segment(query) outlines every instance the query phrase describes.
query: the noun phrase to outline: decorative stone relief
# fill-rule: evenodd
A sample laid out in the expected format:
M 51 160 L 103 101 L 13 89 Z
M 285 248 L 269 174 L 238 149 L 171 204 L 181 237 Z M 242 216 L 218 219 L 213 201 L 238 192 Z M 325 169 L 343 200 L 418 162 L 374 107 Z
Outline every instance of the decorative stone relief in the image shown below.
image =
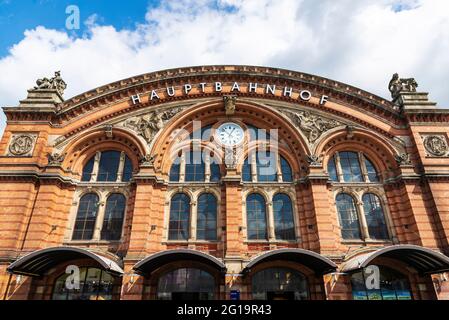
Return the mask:
M 65 158 L 65 154 L 62 154 L 56 153 L 54 154 L 48 154 L 48 165 L 51 166 L 57 166 L 61 165 Z
M 67 87 L 67 85 L 63 79 L 62 79 L 60 71 L 56 71 L 55 76 L 49 79 L 45 77 L 36 81 L 37 86 L 30 90 L 55 90 L 62 96 L 64 92 L 64 91 Z
M 322 164 L 322 157 L 318 155 L 307 155 L 307 160 L 311 167 L 312 166 L 321 166 Z
M 13 134 L 11 138 L 11 141 L 8 150 L 8 155 L 17 156 L 31 156 L 37 139 L 37 134 Z
M 132 118 L 124 122 L 123 126 L 131 129 L 135 131 L 144 138 L 147 143 L 151 143 L 153 139 L 156 135 L 165 125 L 170 119 L 183 110 L 183 108 L 173 108 L 168 110 L 162 111 L 153 111 L 147 114 L 140 116 Z
M 401 92 L 416 92 L 416 88 L 418 87 L 418 84 L 414 78 L 399 78 L 399 77 L 398 73 L 395 73 L 389 83 L 388 87 L 392 97 L 394 99 L 398 98 Z
M 423 137 L 423 139 L 424 147 L 429 154 L 433 156 L 446 156 L 449 151 L 449 149 L 446 137 L 443 135 L 431 135 Z
M 395 159 L 398 164 L 401 165 L 411 165 L 410 155 L 406 153 L 401 153 L 397 155 L 395 155 Z
M 225 151 L 225 164 L 227 169 L 236 169 L 238 163 L 237 158 L 238 160 L 237 154 L 237 150 L 233 148 L 226 148 Z
M 224 102 L 226 115 L 234 115 L 236 108 L 236 106 L 237 96 L 233 95 L 227 95 L 222 98 L 224 98 Z
M 307 138 L 310 143 L 315 143 L 322 134 L 331 129 L 342 125 L 342 123 L 332 119 L 325 118 L 319 115 L 310 113 L 309 111 L 295 111 L 282 111 L 293 123 L 298 129 L 302 131 Z
M 155 155 L 146 154 L 141 160 L 140 162 L 142 165 L 149 166 L 153 166 L 157 156 Z

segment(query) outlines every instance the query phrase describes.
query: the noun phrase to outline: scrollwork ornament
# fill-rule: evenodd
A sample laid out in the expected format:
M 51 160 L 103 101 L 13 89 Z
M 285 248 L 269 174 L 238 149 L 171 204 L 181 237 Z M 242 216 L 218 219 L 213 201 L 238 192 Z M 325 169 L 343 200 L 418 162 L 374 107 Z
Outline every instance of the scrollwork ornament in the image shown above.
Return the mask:
M 395 155 L 395 159 L 398 164 L 401 165 L 411 165 L 410 155 L 406 153 L 401 153 L 397 155 Z

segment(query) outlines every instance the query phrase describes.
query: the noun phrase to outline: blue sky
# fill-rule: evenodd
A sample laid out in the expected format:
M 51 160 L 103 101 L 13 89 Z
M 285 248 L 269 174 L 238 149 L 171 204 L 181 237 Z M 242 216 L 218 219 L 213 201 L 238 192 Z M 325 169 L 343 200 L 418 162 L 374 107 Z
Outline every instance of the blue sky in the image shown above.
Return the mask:
M 449 81 L 449 0 L 202 0 L 135 0 L 129 1 L 107 0 L 0 0 L 0 74 L 5 76 L 0 77 L 0 107 L 18 105 L 38 78 L 50 77 L 58 70 L 68 85 L 65 95 L 66 99 L 105 84 L 139 74 L 170 68 L 196 65 L 231 64 L 263 65 L 300 71 L 322 76 L 350 84 L 389 99 L 387 85 L 394 72 L 405 78 L 415 77 L 419 85 L 418 89 L 430 93 L 430 98 L 444 108 L 449 108 L 449 92 L 446 85 Z M 67 5 L 77 5 L 80 10 L 80 30 L 75 31 L 66 29 Z M 4 115 L 0 111 L 0 133 L 5 125 Z
M 82 21 L 86 19 L 90 16 L 96 14 L 101 23 L 107 25 L 114 25 L 117 29 L 121 29 L 125 28 L 130 29 L 134 28 L 137 23 L 143 23 L 148 8 L 155 7 L 159 4 L 159 0 L 135 0 L 129 1 L 107 0 L 0 0 L 0 29 L 8 32 L 0 32 L 0 57 L 5 56 L 11 46 L 23 39 L 24 31 L 28 29 L 32 29 L 39 25 L 58 30 L 64 30 L 67 16 L 65 12 L 67 6 L 75 4 L 79 7 Z M 87 30 L 85 25 L 81 23 L 81 29 L 76 32 L 77 36 L 82 36 Z

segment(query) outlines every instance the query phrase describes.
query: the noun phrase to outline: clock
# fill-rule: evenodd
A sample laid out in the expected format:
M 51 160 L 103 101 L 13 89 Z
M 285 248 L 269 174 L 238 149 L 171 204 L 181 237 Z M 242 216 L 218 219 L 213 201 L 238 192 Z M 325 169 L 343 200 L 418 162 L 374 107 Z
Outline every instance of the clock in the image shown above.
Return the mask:
M 219 126 L 217 130 L 216 131 L 216 137 L 220 143 L 226 146 L 234 146 L 240 144 L 244 139 L 244 131 L 241 126 L 235 123 L 231 122 L 227 122 Z

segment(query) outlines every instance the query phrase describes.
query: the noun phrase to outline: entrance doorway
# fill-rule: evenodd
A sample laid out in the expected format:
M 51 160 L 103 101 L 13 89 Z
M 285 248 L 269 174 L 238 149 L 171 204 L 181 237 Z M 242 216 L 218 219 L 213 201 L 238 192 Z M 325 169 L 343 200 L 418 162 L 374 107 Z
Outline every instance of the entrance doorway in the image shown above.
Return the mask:
M 295 270 L 288 268 L 270 268 L 257 272 L 252 278 L 252 296 L 254 300 L 309 300 L 309 291 L 306 277 L 301 273 Z

